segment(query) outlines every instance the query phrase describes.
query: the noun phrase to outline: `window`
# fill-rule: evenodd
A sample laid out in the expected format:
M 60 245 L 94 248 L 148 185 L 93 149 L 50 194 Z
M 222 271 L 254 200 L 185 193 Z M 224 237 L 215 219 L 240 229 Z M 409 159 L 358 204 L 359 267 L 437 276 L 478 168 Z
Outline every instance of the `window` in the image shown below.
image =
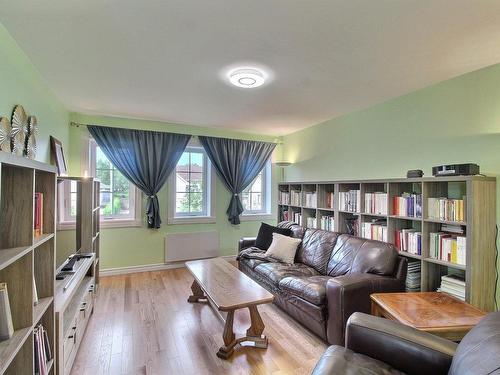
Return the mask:
M 170 178 L 169 184 L 171 199 L 169 211 L 169 223 L 192 223 L 213 221 L 214 217 L 213 213 L 214 193 L 211 166 L 208 158 L 203 148 L 198 146 L 191 145 L 186 148 L 177 165 L 175 171 Z
M 271 163 L 268 161 L 266 165 L 253 181 L 242 193 L 241 199 L 244 209 L 243 216 L 248 215 L 263 215 L 270 214 L 270 205 L 271 173 Z
M 104 227 L 141 226 L 141 192 L 121 174 L 108 159 L 93 139 L 88 139 L 85 141 L 81 167 L 84 176 L 88 175 L 96 178 L 100 180 L 101 225 Z M 59 229 L 70 229 L 74 228 L 76 218 L 77 196 L 77 181 L 64 182 L 60 190 L 59 217 Z

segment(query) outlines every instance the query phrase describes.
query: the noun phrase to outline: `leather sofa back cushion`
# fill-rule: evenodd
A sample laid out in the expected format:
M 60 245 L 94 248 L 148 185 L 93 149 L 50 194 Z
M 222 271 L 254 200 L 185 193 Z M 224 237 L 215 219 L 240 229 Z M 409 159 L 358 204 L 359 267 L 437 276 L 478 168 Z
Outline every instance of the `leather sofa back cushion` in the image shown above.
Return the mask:
M 278 223 L 277 227 L 280 228 L 286 228 L 291 230 L 291 236 L 295 238 L 303 238 L 304 234 L 304 228 L 301 226 L 297 224 L 290 221 L 283 221 L 279 223 Z
M 305 264 L 313 268 L 321 274 L 325 276 L 327 266 L 330 256 L 339 236 L 339 233 L 314 229 L 306 229 L 301 246 L 299 247 L 296 258 L 296 262 Z
M 470 374 L 495 374 L 500 373 L 500 312 L 496 312 L 488 315 L 479 322 L 464 338 L 458 346 L 452 361 L 451 367 L 448 373 L 449 375 Z
M 327 274 L 333 277 L 339 276 L 348 273 L 368 273 L 387 276 L 393 275 L 398 256 L 397 251 L 393 245 L 387 243 L 365 239 L 344 234 L 338 237 L 327 266 Z

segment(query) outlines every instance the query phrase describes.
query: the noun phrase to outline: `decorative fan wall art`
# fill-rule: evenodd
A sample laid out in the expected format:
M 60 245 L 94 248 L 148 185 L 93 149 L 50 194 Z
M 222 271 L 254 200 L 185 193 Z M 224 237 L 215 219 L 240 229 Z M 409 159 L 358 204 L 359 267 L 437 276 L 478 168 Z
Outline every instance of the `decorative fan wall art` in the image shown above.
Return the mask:
M 16 105 L 13 110 L 11 118 L 11 152 L 17 155 L 23 156 L 24 152 L 27 132 L 28 124 L 27 117 L 26 113 L 24 109 L 21 105 Z
M 37 118 L 34 116 L 28 116 L 28 133 L 26 137 L 25 151 L 25 155 L 30 159 L 34 159 L 36 155 L 36 139 L 38 135 L 39 127 L 38 129 Z
M 11 152 L 11 128 L 9 119 L 6 117 L 0 117 L 0 151 L 7 152 Z

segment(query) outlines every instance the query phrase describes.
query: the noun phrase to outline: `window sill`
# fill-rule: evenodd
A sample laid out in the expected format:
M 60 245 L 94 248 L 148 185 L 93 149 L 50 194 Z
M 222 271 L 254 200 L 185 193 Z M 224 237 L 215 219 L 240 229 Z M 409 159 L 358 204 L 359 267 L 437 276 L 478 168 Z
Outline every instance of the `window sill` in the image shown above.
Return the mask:
M 274 219 L 274 215 L 271 213 L 259 213 L 257 214 L 242 214 L 240 217 L 240 221 L 254 221 L 269 220 Z
M 131 220 L 118 219 L 114 220 L 108 220 L 100 222 L 100 228 L 117 228 L 138 227 L 142 227 L 143 225 L 142 221 L 136 220 Z M 76 222 L 62 222 L 57 224 L 57 230 L 63 231 L 68 230 L 76 230 Z
M 213 216 L 200 216 L 198 217 L 180 217 L 168 218 L 167 223 L 167 224 L 171 225 L 182 224 L 199 224 L 216 223 L 216 218 Z

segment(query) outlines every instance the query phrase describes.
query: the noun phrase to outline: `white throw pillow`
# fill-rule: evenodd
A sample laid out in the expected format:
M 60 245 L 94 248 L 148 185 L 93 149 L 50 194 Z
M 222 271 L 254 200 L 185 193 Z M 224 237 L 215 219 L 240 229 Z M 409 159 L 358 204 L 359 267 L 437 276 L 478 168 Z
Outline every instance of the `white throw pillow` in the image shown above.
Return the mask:
M 301 242 L 301 239 L 297 238 L 294 238 L 276 233 L 273 233 L 273 238 L 272 243 L 264 255 L 270 256 L 281 261 L 285 263 L 293 264 L 298 246 Z

